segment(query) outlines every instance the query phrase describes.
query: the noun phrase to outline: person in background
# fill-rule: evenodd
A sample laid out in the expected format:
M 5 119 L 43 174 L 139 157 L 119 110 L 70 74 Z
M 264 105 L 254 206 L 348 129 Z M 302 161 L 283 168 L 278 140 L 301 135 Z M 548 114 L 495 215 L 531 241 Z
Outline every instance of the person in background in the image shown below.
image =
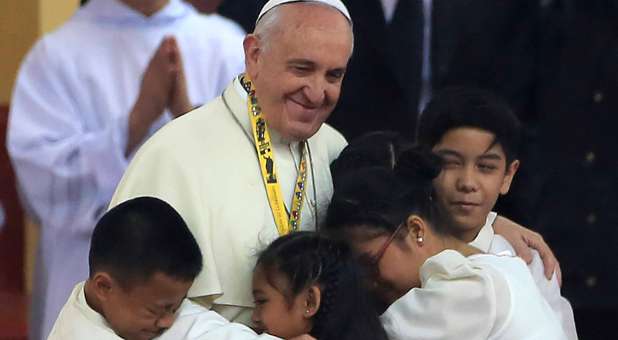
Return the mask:
M 554 249 L 563 267 L 563 293 L 572 303 L 580 339 L 606 339 L 615 337 L 614 321 L 618 319 L 618 270 L 618 258 L 614 250 L 618 237 L 618 162 L 616 155 L 618 139 L 615 126 L 618 122 L 618 34 L 618 2 L 609 0 L 551 0 L 540 2 L 538 33 L 530 38 L 531 43 L 538 46 L 538 59 L 528 112 L 532 115 L 525 125 L 528 135 L 522 157 L 521 177 L 514 184 L 515 199 L 512 205 L 517 208 L 511 216 L 540 232 Z
M 150 135 L 168 121 L 217 96 L 228 82 L 242 70 L 242 35 L 236 24 L 215 16 L 201 16 L 190 6 L 179 0 L 91 0 L 79 9 L 67 23 L 37 42 L 22 63 L 12 97 L 7 136 L 7 147 L 25 203 L 30 213 L 41 226 L 31 310 L 30 337 L 34 340 L 44 340 L 73 286 L 88 277 L 87 255 L 89 241 L 94 225 L 107 206 L 118 181 L 137 147 Z

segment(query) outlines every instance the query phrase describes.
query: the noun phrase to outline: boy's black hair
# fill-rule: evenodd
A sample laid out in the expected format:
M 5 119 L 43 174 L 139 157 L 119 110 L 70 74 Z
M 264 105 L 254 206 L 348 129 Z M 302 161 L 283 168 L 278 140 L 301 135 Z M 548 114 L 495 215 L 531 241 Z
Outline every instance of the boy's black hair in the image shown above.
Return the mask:
M 417 214 L 429 222 L 436 233 L 443 234 L 448 234 L 449 220 L 434 202 L 434 193 L 432 181 L 441 172 L 441 159 L 428 150 L 420 147 L 413 147 L 396 154 L 394 166 L 390 167 L 382 164 L 341 172 L 337 181 L 332 199 L 328 209 L 324 228 L 324 232 L 338 239 L 350 240 L 351 233 L 355 230 L 373 230 L 372 234 L 378 235 L 374 232 L 390 234 L 412 214 Z
M 96 272 L 103 271 L 108 272 L 124 289 L 129 289 L 150 279 L 155 273 L 159 272 L 179 280 L 188 281 L 192 280 L 198 275 L 202 268 L 202 255 L 195 239 L 180 215 L 168 203 L 153 197 L 140 197 L 126 201 L 111 209 L 100 219 L 95 228 L 92 236 L 89 256 L 90 276 L 93 277 Z
M 521 123 L 513 111 L 505 101 L 488 91 L 474 88 L 452 87 L 444 90 L 436 95 L 429 103 L 421 115 L 417 130 L 417 143 L 428 148 L 433 148 L 443 137 L 448 131 L 456 128 L 467 127 L 478 128 L 492 133 L 495 137 L 494 144 L 499 144 L 505 152 L 507 165 L 517 158 L 521 141 Z
M 369 294 L 365 288 L 361 269 L 352 256 L 351 249 L 343 242 L 330 239 L 315 232 L 295 232 L 276 239 L 259 255 L 256 266 L 264 270 L 269 281 L 275 282 L 269 278 L 274 274 L 282 274 L 286 279 L 289 287 L 277 287 L 289 301 L 313 284 L 318 284 L 321 290 L 321 301 L 319 309 L 313 319 L 313 326 L 310 334 L 319 340 L 370 340 L 387 340 L 386 334 L 379 320 Z

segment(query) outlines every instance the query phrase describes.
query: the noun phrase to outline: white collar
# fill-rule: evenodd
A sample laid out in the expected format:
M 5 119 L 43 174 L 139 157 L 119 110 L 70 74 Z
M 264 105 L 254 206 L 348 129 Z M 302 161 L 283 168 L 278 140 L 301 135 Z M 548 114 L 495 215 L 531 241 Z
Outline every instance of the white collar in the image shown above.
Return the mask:
M 476 237 L 473 241 L 468 244 L 473 246 L 480 250 L 484 252 L 488 252 L 491 246 L 495 233 L 494 234 L 493 224 L 498 214 L 494 212 L 490 212 L 487 217 L 484 225 L 479 232 Z
M 194 8 L 180 0 L 171 0 L 160 10 L 149 17 L 147 17 L 119 0 L 91 0 L 83 7 L 82 11 L 98 20 L 120 24 L 145 24 L 150 25 L 165 24 L 183 17 L 190 14 L 196 13 Z
M 113 332 L 111 327 L 103 316 L 89 306 L 86 300 L 85 295 L 85 281 L 80 283 L 76 286 L 75 290 L 79 290 L 76 292 L 77 305 L 83 315 L 94 324 Z

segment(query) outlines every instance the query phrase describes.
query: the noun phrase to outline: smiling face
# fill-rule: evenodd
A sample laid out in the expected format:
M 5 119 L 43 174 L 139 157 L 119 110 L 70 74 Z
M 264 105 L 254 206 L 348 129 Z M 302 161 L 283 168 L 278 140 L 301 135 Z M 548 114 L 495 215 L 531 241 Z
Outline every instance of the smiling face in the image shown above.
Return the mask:
M 286 288 L 289 284 L 283 275 L 276 273 L 269 273 L 258 265 L 254 273 L 252 282 L 254 301 L 255 305 L 252 316 L 252 321 L 256 330 L 260 333 L 264 332 L 285 339 L 292 338 L 309 332 L 312 326 L 310 317 L 315 314 L 315 308 L 307 305 L 306 295 L 308 291 L 289 298 L 284 293 Z
M 135 284 L 135 286 L 128 290 L 120 286 L 112 279 L 104 280 L 99 295 L 103 297 L 101 301 L 101 312 L 113 330 L 121 337 L 128 340 L 148 340 L 160 335 L 165 330 L 171 326 L 175 319 L 177 310 L 185 297 L 193 281 L 181 281 L 158 272 L 145 282 Z
M 488 214 L 494 206 L 499 195 L 507 193 L 514 175 L 520 163 L 516 159 L 507 167 L 505 154 L 500 144 L 494 143 L 494 135 L 487 131 L 476 128 L 461 127 L 447 131 L 439 142 L 433 147 L 433 151 L 443 159 L 443 169 L 439 176 L 434 180 L 434 186 L 439 204 L 453 220 L 454 235 L 463 241 L 470 242 L 474 239 L 484 224 Z
M 339 98 L 341 85 L 352 50 L 352 34 L 350 24 L 341 13 L 334 9 L 318 5 L 288 4 L 279 7 L 277 28 L 266 41 L 261 37 L 251 34 L 244 41 L 247 73 L 255 84 L 257 97 L 265 118 L 271 128 L 288 140 L 304 140 L 314 135 L 333 110 Z

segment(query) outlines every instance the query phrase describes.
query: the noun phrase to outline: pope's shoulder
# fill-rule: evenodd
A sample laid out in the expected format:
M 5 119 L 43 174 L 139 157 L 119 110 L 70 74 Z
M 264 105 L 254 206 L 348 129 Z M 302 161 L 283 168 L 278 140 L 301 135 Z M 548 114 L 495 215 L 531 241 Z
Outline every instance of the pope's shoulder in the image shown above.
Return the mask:
M 333 127 L 326 123 L 324 123 L 315 135 L 310 139 L 321 146 L 324 150 L 328 156 L 328 162 L 330 163 L 336 159 L 344 148 L 347 146 L 347 142 L 344 136 L 338 131 Z M 312 146 L 314 143 L 312 141 Z

